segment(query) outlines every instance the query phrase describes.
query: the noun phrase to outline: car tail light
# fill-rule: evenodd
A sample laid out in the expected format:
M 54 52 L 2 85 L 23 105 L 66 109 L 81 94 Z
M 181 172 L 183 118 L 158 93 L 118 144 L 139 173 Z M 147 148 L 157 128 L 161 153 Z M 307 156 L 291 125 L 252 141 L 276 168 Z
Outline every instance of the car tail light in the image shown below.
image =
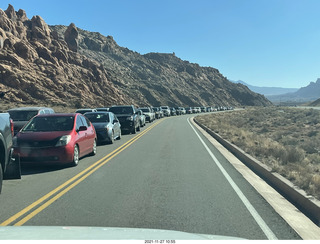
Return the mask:
M 14 136 L 14 124 L 12 119 L 10 119 L 10 124 L 12 136 Z

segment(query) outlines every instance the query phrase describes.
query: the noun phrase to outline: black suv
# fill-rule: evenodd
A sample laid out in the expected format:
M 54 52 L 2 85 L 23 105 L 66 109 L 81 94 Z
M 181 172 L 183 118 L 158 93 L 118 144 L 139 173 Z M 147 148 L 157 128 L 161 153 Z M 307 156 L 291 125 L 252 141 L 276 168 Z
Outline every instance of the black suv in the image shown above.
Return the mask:
M 109 112 L 113 112 L 117 117 L 118 118 L 121 125 L 121 130 L 124 131 L 134 134 L 137 132 L 135 131 L 140 131 L 140 121 L 139 116 L 137 112 L 138 111 L 135 107 L 134 105 L 125 105 L 127 106 L 121 105 L 116 105 L 118 106 L 113 106 L 109 108 Z

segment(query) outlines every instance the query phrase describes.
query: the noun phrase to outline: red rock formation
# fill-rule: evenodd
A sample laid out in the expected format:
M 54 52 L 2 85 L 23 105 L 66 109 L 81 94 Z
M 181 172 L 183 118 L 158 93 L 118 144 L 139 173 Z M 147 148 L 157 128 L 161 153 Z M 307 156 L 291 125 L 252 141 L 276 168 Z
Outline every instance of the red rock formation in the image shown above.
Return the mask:
M 74 24 L 71 24 L 65 34 L 65 40 L 59 38 L 56 32 L 52 32 L 43 19 L 39 16 L 33 16 L 31 20 L 27 18 L 25 11 L 20 10 L 16 12 L 11 4 L 6 11 L 0 10 L 0 81 L 0 91 L 12 91 L 3 98 L 6 101 L 43 105 L 84 106 L 88 107 L 105 106 L 120 103 L 132 102 L 132 100 L 126 96 L 110 82 L 107 74 L 107 70 L 96 61 L 77 53 L 77 30 Z

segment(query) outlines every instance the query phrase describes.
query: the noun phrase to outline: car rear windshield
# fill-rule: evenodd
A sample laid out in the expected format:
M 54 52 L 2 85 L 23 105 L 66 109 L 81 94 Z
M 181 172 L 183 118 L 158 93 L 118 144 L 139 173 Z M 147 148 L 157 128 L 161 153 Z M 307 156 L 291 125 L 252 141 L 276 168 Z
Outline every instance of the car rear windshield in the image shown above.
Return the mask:
M 94 112 L 91 110 L 86 109 L 82 110 L 76 110 L 76 113 L 80 113 L 83 114 L 89 112 Z
M 114 113 L 115 114 L 133 114 L 133 110 L 132 107 L 112 107 L 108 110 Z
M 15 121 L 28 121 L 33 117 L 38 114 L 38 110 L 33 110 L 29 111 L 30 110 L 26 111 L 8 111 L 8 113 L 9 113 L 12 120 Z
M 145 112 L 149 112 L 151 111 L 147 108 L 141 108 L 141 111 Z
M 72 116 L 58 116 L 56 117 L 36 117 L 31 120 L 23 129 L 22 132 L 33 131 L 33 132 L 48 131 L 69 131 L 73 129 L 74 123 L 74 117 Z
M 86 117 L 93 123 L 98 123 L 109 122 L 109 118 L 108 114 L 104 113 L 92 113 L 90 114 L 85 114 Z

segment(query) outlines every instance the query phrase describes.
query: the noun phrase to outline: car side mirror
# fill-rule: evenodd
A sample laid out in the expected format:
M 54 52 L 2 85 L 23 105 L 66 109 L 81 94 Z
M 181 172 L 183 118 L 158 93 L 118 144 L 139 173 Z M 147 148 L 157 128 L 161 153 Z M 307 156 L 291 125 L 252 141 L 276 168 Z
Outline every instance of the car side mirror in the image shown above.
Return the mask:
M 113 124 L 120 122 L 116 119 L 114 119 L 113 122 Z
M 80 126 L 78 130 L 79 131 L 86 131 L 87 129 L 87 127 L 85 126 Z

